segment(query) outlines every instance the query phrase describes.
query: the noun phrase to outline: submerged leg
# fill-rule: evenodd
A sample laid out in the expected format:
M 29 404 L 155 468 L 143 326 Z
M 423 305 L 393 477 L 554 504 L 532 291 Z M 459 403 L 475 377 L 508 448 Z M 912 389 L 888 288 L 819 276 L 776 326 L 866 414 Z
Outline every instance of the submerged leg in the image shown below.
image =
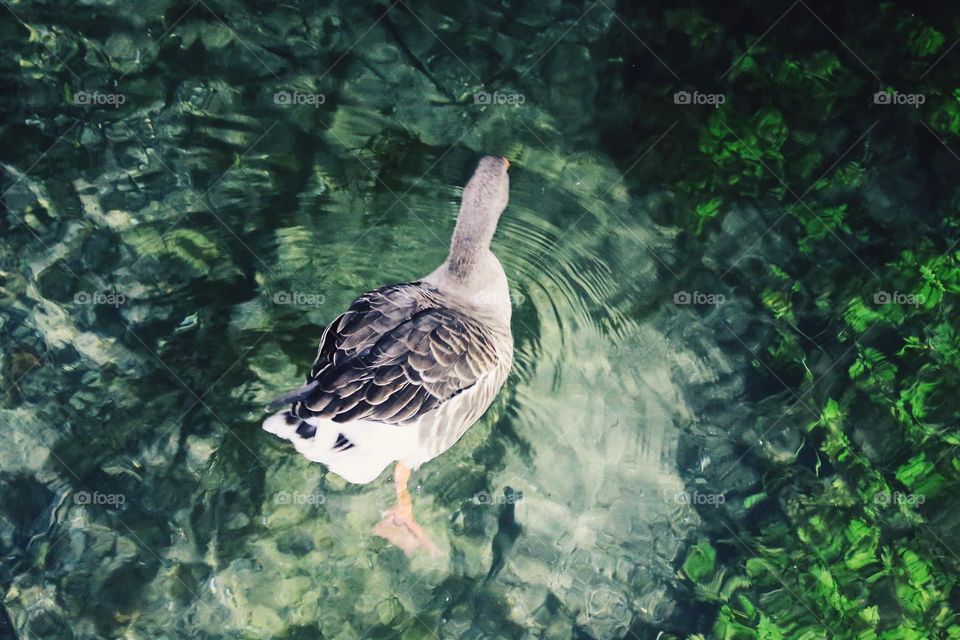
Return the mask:
M 373 534 L 384 538 L 410 555 L 418 548 L 423 547 L 435 555 L 440 551 L 431 539 L 416 522 L 413 515 L 411 497 L 407 487 L 408 482 L 411 472 L 410 468 L 397 461 L 394 470 L 394 477 L 397 499 L 397 505 L 386 512 L 381 521 L 374 527 Z

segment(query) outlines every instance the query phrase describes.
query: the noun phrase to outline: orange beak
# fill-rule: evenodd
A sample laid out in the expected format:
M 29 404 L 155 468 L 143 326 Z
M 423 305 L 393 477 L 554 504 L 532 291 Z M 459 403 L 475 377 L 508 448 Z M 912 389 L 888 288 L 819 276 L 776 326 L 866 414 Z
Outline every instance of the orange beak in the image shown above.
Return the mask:
M 503 160 L 506 169 L 509 169 L 510 165 L 510 163 L 505 157 L 501 159 Z

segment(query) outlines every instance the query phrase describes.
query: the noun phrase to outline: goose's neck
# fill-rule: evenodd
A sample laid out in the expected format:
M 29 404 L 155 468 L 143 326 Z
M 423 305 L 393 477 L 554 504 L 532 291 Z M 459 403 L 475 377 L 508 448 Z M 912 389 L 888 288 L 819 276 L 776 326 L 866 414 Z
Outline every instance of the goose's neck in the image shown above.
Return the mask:
M 453 277 L 462 281 L 468 280 L 482 260 L 485 254 L 489 252 L 490 244 L 497 227 L 497 216 L 492 216 L 482 209 L 471 207 L 462 207 L 453 233 L 447 267 Z

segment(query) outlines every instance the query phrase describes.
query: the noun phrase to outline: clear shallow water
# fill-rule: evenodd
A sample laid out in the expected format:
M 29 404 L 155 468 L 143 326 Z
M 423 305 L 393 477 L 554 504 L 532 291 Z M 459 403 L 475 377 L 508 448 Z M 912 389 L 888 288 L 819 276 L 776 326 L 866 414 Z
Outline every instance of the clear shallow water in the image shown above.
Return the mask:
M 743 281 L 773 258 L 790 262 L 797 251 L 768 229 L 785 211 L 763 199 L 727 210 L 720 233 L 702 247 L 676 224 L 678 209 L 693 206 L 660 184 L 664 162 L 680 167 L 697 143 L 670 101 L 669 69 L 646 57 L 610 10 L 596 5 L 465 9 L 328 7 L 158 3 L 136 8 L 94 3 L 69 15 L 44 3 L 14 5 L 0 21 L 17 57 L 5 57 L 4 139 L 2 188 L 5 211 L 0 269 L 4 438 L 0 447 L 0 588 L 10 625 L 21 638 L 317 638 L 642 638 L 709 629 L 710 614 L 691 604 L 691 586 L 677 573 L 688 546 L 748 517 L 744 501 L 761 483 L 745 456 L 784 461 L 801 448 L 807 412 L 784 404 L 757 380 L 755 354 L 774 329 Z M 415 513 L 446 551 L 441 559 L 405 556 L 369 533 L 393 497 L 388 476 L 365 487 L 347 485 L 259 429 L 266 402 L 303 379 L 323 327 L 363 290 L 423 276 L 444 258 L 463 183 L 484 154 L 504 154 L 511 160 L 511 202 L 493 244 L 512 282 L 516 360 L 510 379 L 491 410 L 452 450 L 415 473 Z M 663 104 L 610 104 L 638 75 L 663 83 Z M 723 295 L 723 305 L 685 304 L 675 295 Z M 512 104 L 476 104 L 479 91 L 500 91 Z M 77 104 L 81 90 L 124 104 Z M 631 9 L 624 14 L 634 27 L 650 24 Z

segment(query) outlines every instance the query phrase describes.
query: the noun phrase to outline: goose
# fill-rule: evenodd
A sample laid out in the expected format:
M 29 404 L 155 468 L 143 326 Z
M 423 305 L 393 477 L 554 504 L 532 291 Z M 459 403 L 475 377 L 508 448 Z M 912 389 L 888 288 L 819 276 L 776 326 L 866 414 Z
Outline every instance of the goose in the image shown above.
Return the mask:
M 447 257 L 437 269 L 417 281 L 385 286 L 361 295 L 325 329 L 305 385 L 276 399 L 270 408 L 287 407 L 264 420 L 263 429 L 292 443 L 296 451 L 351 483 L 366 484 L 376 480 L 388 465 L 395 463 L 393 476 L 397 501 L 372 531 L 409 555 L 423 547 L 436 555 L 438 547 L 416 521 L 407 485 L 412 471 L 450 449 L 483 414 L 504 384 L 512 364 L 511 301 L 506 273 L 490 248 L 499 218 L 509 202 L 508 160 L 489 156 L 482 158 L 462 193 L 461 204 Z

